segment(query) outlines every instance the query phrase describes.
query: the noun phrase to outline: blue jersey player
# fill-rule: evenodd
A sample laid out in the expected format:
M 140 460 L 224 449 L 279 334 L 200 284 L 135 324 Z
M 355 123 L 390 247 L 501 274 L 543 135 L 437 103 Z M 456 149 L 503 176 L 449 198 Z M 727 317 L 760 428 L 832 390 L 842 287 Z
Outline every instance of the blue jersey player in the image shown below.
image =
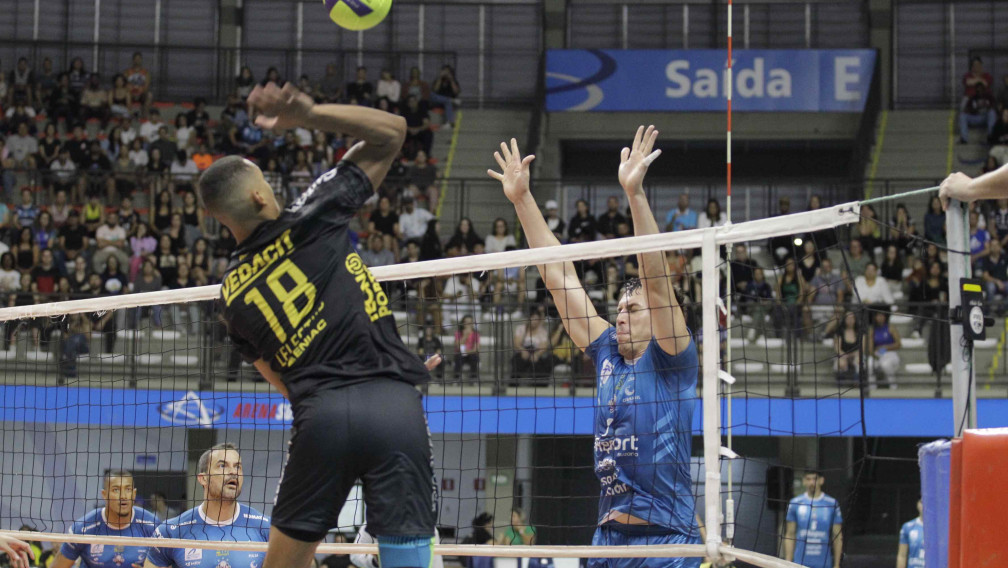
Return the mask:
M 162 523 L 155 532 L 155 538 L 231 542 L 268 542 L 270 519 L 258 511 L 237 501 L 243 485 L 243 475 L 240 455 L 233 443 L 217 444 L 202 454 L 198 463 L 198 482 L 203 486 L 205 497 L 202 504 Z M 150 549 L 145 568 L 261 568 L 266 552 L 233 551 L 195 548 L 173 548 L 168 544 Z
M 70 530 L 70 534 L 133 537 L 152 537 L 158 522 L 154 514 L 134 505 L 136 494 L 133 477 L 130 472 L 113 470 L 105 474 L 101 494 L 106 503 L 105 507 L 94 509 L 73 523 Z M 56 555 L 50 568 L 70 568 L 78 559 L 84 568 L 141 568 L 149 551 L 147 546 L 118 546 L 67 542 L 63 544 Z
M 922 501 L 917 501 L 918 517 L 904 524 L 900 530 L 899 543 L 896 568 L 924 568 L 925 564 L 924 558 L 925 554 L 922 518 Z
M 628 281 L 619 305 L 615 327 L 598 315 L 569 261 L 538 267 L 572 341 L 593 359 L 598 375 L 598 398 L 595 413 L 595 468 L 602 487 L 593 545 L 700 544 L 694 513 L 690 468 L 692 415 L 695 407 L 698 358 L 681 309 L 670 282 L 663 252 L 638 254 L 641 279 Z M 532 248 L 560 244 L 544 220 L 529 190 L 529 166 L 534 156 L 521 157 L 515 139 L 494 155 L 503 172 L 487 172 L 503 184 L 504 192 L 514 206 Z M 657 234 L 659 230 L 641 185 L 648 167 L 661 151 L 652 151 L 658 132 L 652 127 L 638 129 L 632 147 L 622 151 L 618 177 L 630 204 L 636 235 Z M 635 566 L 691 567 L 700 565 L 700 558 L 592 559 L 591 567 L 628 567 Z
M 803 477 L 803 485 L 807 491 L 789 501 L 786 518 L 786 532 L 784 542 L 784 559 L 811 568 L 839 568 L 842 551 L 842 515 L 837 500 L 821 491 L 825 479 L 820 471 L 807 471 Z

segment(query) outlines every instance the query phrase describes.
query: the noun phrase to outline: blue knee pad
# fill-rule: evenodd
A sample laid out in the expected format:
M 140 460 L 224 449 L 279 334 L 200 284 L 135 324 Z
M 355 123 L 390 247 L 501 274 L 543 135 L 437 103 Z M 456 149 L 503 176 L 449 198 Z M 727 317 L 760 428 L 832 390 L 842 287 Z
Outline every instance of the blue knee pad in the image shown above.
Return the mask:
M 379 559 L 381 568 L 430 568 L 432 563 L 434 537 L 422 537 L 384 536 L 378 535 L 377 538 L 379 546 Z

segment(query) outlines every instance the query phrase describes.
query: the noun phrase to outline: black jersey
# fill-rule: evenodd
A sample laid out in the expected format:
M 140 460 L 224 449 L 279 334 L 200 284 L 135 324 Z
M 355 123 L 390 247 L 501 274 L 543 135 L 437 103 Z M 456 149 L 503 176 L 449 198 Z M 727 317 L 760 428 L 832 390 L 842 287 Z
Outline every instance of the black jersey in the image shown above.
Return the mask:
M 221 283 L 225 319 L 233 342 L 247 361 L 264 359 L 280 374 L 294 403 L 317 390 L 334 388 L 378 378 L 397 379 L 415 385 L 429 381 L 429 374 L 415 355 L 402 342 L 390 310 L 388 298 L 354 249 L 348 237 L 348 221 L 374 192 L 369 179 L 354 163 L 344 161 L 317 179 L 278 219 L 263 223 L 231 254 L 231 264 Z

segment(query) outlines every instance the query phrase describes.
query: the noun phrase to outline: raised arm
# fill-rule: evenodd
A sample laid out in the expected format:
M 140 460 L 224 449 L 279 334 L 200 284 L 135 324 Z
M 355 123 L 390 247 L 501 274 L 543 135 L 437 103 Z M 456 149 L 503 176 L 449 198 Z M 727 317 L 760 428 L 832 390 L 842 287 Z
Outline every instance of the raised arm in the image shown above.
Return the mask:
M 541 276 L 552 296 L 563 323 L 574 343 L 583 351 L 611 325 L 598 315 L 576 274 L 573 263 L 565 262 L 537 266 Z M 521 158 L 516 140 L 512 137 L 510 149 L 506 143 L 501 143 L 501 150 L 493 154 L 502 171 L 487 170 L 489 175 L 502 183 L 505 194 L 514 206 L 529 244 L 533 248 L 561 245 L 548 227 L 530 191 L 529 184 L 529 165 L 535 157 L 531 155 Z
M 667 353 L 675 355 L 687 349 L 690 343 L 690 338 L 683 313 L 674 293 L 664 253 L 658 252 L 638 254 L 639 271 L 643 289 L 647 296 L 647 305 L 651 311 L 652 333 L 661 348 Z M 634 234 L 638 236 L 660 233 L 642 186 L 648 167 L 661 154 L 660 150 L 652 151 L 658 132 L 653 125 L 645 129 L 643 125 L 638 128 L 631 148 L 622 148 L 619 180 L 628 198 L 633 219 Z
M 949 199 L 955 199 L 968 203 L 978 200 L 987 199 L 1008 198 L 1008 163 L 995 170 L 987 173 L 976 178 L 972 178 L 960 172 L 952 173 L 941 183 L 939 195 L 944 209 L 947 209 Z
M 301 126 L 322 131 L 343 133 L 360 140 L 347 153 L 343 159 L 353 162 L 363 170 L 376 190 L 384 179 L 393 161 L 400 151 L 406 135 L 406 123 L 404 118 L 381 110 L 354 105 L 332 104 L 315 104 L 312 98 L 287 82 L 282 89 L 271 83 L 264 86 L 256 86 L 247 99 L 251 107 L 257 113 L 256 124 L 266 129 L 285 130 Z

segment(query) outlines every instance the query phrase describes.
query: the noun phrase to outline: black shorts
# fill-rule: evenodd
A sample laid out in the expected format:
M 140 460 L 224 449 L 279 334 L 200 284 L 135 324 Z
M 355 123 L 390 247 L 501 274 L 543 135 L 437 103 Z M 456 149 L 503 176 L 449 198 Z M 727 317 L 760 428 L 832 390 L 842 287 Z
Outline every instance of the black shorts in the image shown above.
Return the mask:
M 373 535 L 392 536 L 433 536 L 437 514 L 437 493 L 433 471 L 431 442 L 420 393 L 410 384 L 393 380 L 375 380 L 339 388 L 317 392 L 296 404 L 288 456 L 278 489 L 271 524 L 290 537 L 309 542 L 321 540 L 330 529 L 337 526 L 339 513 L 356 480 L 362 479 L 368 531 Z

